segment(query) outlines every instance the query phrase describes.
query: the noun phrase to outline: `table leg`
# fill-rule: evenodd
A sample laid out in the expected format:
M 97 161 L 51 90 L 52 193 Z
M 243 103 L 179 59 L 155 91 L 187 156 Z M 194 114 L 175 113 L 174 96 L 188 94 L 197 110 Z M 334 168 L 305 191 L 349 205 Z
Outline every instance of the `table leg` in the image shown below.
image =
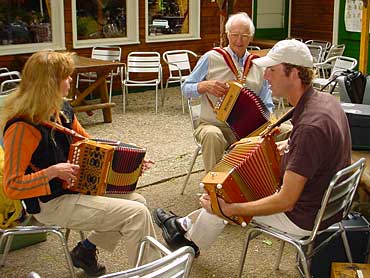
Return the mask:
M 99 91 L 101 102 L 102 103 L 108 103 L 108 92 L 106 79 L 104 77 L 104 79 L 99 85 Z M 105 107 L 107 108 L 103 108 L 103 114 L 104 122 L 107 123 L 111 123 L 112 121 L 112 116 L 111 107 Z

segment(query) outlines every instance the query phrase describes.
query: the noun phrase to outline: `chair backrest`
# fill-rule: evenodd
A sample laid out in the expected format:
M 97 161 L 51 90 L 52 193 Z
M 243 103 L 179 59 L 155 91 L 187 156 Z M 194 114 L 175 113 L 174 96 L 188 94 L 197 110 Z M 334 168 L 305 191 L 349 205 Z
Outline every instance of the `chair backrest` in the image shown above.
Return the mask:
M 345 44 L 342 44 L 338 45 L 332 45 L 328 52 L 326 57 L 325 58 L 326 60 L 332 57 L 338 56 L 342 56 L 344 52 L 345 48 Z
M 166 255 L 159 259 L 141 266 L 136 266 L 135 268 L 120 272 L 105 275 L 100 277 L 103 278 L 160 278 L 173 278 L 171 277 L 185 278 L 189 276 L 190 271 L 192 263 L 194 256 L 194 252 L 192 248 L 188 246 L 184 246 L 173 252 L 165 251 Z M 141 259 L 141 255 L 143 251 L 143 242 L 142 242 L 139 253 L 138 264 Z M 163 247 L 158 246 L 158 243 L 155 243 L 155 247 L 162 249 Z M 154 243 L 152 239 L 150 243 Z M 145 245 L 145 238 L 144 243 Z
M 323 50 L 321 46 L 317 45 L 312 45 L 308 44 L 307 47 L 308 47 L 313 58 L 313 63 L 316 63 L 321 62 L 322 57 L 323 53 Z
M 130 77 L 130 73 L 158 73 L 158 77 L 160 80 L 162 72 L 161 74 L 162 69 L 160 61 L 161 57 L 159 53 L 157 52 L 130 52 L 128 55 L 127 60 L 126 77 L 129 81 Z
M 326 55 L 331 46 L 331 42 L 320 40 L 307 40 L 305 43 L 305 44 L 310 45 L 314 45 L 321 46 L 322 48 L 322 54 L 321 60 L 317 61 L 319 62 L 324 61 L 322 60 L 326 59 Z
M 181 76 L 183 71 L 188 71 L 189 74 L 192 71 L 191 66 L 189 58 L 189 54 L 196 58 L 199 56 L 195 53 L 189 50 L 171 50 L 163 53 L 163 59 L 168 65 L 170 76 L 171 77 L 173 77 L 175 72 L 176 76 Z
M 0 96 L 3 96 L 8 94 L 15 90 L 16 88 L 19 84 L 21 80 L 20 73 L 17 71 L 2 71 L 4 72 L 0 73 Z
M 331 76 L 337 75 L 342 72 L 348 69 L 349 70 L 351 70 L 355 68 L 357 64 L 357 60 L 355 58 L 344 56 L 335 56 L 337 57 L 333 57 L 327 60 L 329 62 L 330 59 L 336 60 L 335 61 L 332 69 Z
M 121 48 L 117 46 L 96 46 L 98 47 L 92 47 L 91 58 L 101 60 L 115 62 L 120 62 L 121 60 Z M 122 67 L 117 67 L 117 72 L 118 74 L 121 68 Z
M 362 158 L 357 161 L 349 166 L 339 171 L 335 174 L 331 180 L 327 189 L 324 195 L 321 203 L 321 207 L 318 212 L 315 220 L 314 227 L 310 236 L 305 242 L 309 242 L 314 240 L 322 222 L 340 213 L 342 214 L 342 219 L 348 215 L 350 209 L 362 174 L 365 166 L 365 158 Z

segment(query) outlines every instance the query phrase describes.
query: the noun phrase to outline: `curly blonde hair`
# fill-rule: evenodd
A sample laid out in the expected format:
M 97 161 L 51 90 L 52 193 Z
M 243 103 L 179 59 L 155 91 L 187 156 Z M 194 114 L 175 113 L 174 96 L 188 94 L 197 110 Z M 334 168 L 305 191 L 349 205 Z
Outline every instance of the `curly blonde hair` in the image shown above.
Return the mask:
M 62 81 L 69 77 L 73 73 L 74 69 L 73 53 L 62 53 L 44 50 L 34 53 L 27 61 L 22 72 L 22 77 L 19 87 L 7 97 L 2 110 L 0 121 L 0 127 L 3 129 L 7 121 L 15 117 L 21 116 L 36 124 L 49 119 L 54 114 L 58 115 L 62 105 L 63 99 L 60 86 Z

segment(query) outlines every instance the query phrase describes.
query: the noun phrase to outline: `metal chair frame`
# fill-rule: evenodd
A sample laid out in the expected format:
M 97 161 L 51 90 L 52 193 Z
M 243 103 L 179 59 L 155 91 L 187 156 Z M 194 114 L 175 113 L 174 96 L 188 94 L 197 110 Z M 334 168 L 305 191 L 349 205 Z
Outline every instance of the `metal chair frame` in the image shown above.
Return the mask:
M 331 73 L 329 77 L 330 78 L 317 78 L 312 81 L 313 85 L 319 88 L 319 89 L 326 85 L 331 80 L 335 79 L 335 77 L 340 75 L 343 71 L 347 70 L 351 70 L 355 68 L 357 64 L 357 60 L 351 57 L 343 56 L 337 56 L 330 58 L 323 62 L 314 64 L 315 69 L 319 69 L 324 66 L 331 69 Z M 337 81 L 333 81 L 328 87 L 328 91 L 332 91 L 332 87 L 337 85 Z
M 325 60 L 327 60 L 333 57 L 340 56 L 342 56 L 345 50 L 345 44 L 342 44 L 338 45 L 332 45 L 327 54 Z M 320 78 L 328 78 L 329 73 L 328 75 L 329 70 L 332 68 L 332 65 L 322 65 L 322 66 L 318 68 Z
M 68 249 L 67 242 L 64 235 L 61 230 L 62 228 L 58 226 L 54 225 L 49 225 L 47 226 L 17 226 L 13 228 L 5 229 L 0 229 L 1 236 L 0 239 L 0 246 L 5 245 L 4 249 L 3 254 L 1 258 L 0 265 L 2 268 L 5 264 L 6 258 L 10 250 L 13 239 L 15 235 L 19 235 L 47 233 L 51 233 L 56 235 L 60 240 L 67 262 L 68 268 L 72 277 L 76 277 L 73 266 L 72 260 Z
M 173 277 L 184 278 L 188 277 L 190 272 L 192 263 L 194 256 L 194 252 L 192 248 L 188 246 L 184 246 L 173 252 L 172 252 L 152 237 L 148 236 L 141 241 L 138 257 L 136 263 L 135 268 L 119 272 L 101 276 L 100 278 L 137 278 L 141 277 L 150 278 L 168 278 Z M 141 266 L 145 248 L 149 245 L 159 250 L 164 256 L 164 257 Z
M 121 48 L 117 46 L 97 46 L 92 48 L 91 58 L 99 60 L 115 62 L 121 62 Z M 113 78 L 116 76 L 120 76 L 121 87 L 123 82 L 124 67 L 117 67 L 116 71 L 112 70 L 108 77 L 110 79 L 106 81 L 110 84 L 109 91 L 109 102 L 111 102 L 112 93 L 113 87 Z M 97 78 L 96 72 L 90 72 L 86 73 L 78 73 L 76 83 L 76 88 L 78 88 L 80 82 L 85 82 L 94 83 Z
M 199 125 L 201 104 L 200 103 L 195 105 L 192 104 L 200 101 L 200 97 L 199 97 L 195 99 L 193 98 L 188 98 L 187 103 L 188 101 L 188 106 L 189 112 L 192 128 L 193 134 L 195 133 L 194 132 Z M 188 170 L 185 180 L 182 187 L 181 194 L 182 195 L 183 195 L 191 174 L 196 160 L 198 156 L 201 152 L 201 146 L 200 142 L 198 142 L 195 136 L 193 135 L 194 141 L 196 145 L 196 148 L 193 154 L 191 163 Z
M 332 44 L 328 41 L 318 40 L 308 40 L 304 43 L 308 45 L 313 45 L 320 46 L 322 47 L 321 60 L 316 61 L 318 62 L 322 62 L 324 59 L 328 59 L 327 58 L 326 56 Z
M 126 97 L 128 93 L 128 87 L 137 87 L 148 86 L 152 87 L 155 86 L 155 112 L 158 113 L 158 88 L 161 84 L 161 92 L 163 97 L 163 84 L 162 77 L 163 79 L 161 61 L 160 62 L 161 57 L 158 52 L 130 52 L 127 58 L 126 73 L 126 77 L 123 82 L 123 111 L 125 114 L 126 104 Z M 134 80 L 130 78 L 130 73 L 157 73 L 157 77 L 155 79 L 147 80 Z
M 344 227 L 341 221 L 337 223 L 339 228 L 329 237 L 315 248 L 314 243 L 316 237 L 319 232 L 319 228 L 322 222 L 330 218 L 338 213 L 342 212 L 342 220 L 348 215 L 365 165 L 365 159 L 362 158 L 351 165 L 337 172 L 331 180 L 321 202 L 321 207 L 317 213 L 313 228 L 309 237 L 303 238 L 298 237 L 259 223 L 254 221 L 250 222 L 250 228 L 248 229 L 241 256 L 239 268 L 239 277 L 242 276 L 246 256 L 252 233 L 264 233 L 281 240 L 281 244 L 276 263 L 275 270 L 279 269 L 285 242 L 289 243 L 295 247 L 297 251 L 297 265 L 301 275 L 307 278 L 311 277 L 310 275 L 309 266 L 311 259 L 318 251 L 336 236 L 341 235 L 347 257 L 350 263 L 353 260 Z M 299 267 L 299 263 L 304 268 Z
M 312 45 L 308 44 L 307 46 L 309 49 L 313 58 L 313 62 L 316 63 L 318 63 L 322 61 L 323 53 L 323 48 L 321 46 L 317 45 Z
M 165 62 L 168 66 L 169 70 L 169 76 L 166 82 L 165 90 L 167 89 L 169 83 L 180 83 L 180 87 L 182 106 L 182 110 L 185 114 L 184 101 L 184 97 L 182 93 L 182 89 L 181 88 L 182 84 L 188 77 L 192 70 L 191 65 L 189 59 L 189 55 L 194 56 L 192 57 L 198 58 L 198 55 L 192 51 L 188 50 L 171 50 L 163 53 L 162 57 Z M 162 106 L 164 101 L 164 95 L 162 95 Z M 185 76 L 182 72 L 186 72 Z
M 1 80 L 6 79 L 0 83 L 0 95 L 6 95 L 10 93 L 15 90 L 15 86 L 19 84 L 21 80 L 21 76 L 19 72 L 17 71 L 10 71 L 6 68 L 0 68 L 0 78 Z M 10 84 L 11 86 L 11 88 L 10 89 L 6 89 Z

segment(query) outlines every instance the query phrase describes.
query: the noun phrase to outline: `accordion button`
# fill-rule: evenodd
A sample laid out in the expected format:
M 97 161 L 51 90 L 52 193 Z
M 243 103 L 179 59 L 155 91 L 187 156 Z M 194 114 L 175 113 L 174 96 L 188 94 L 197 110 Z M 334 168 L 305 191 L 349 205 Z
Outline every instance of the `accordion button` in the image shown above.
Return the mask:
M 223 221 L 224 225 L 227 225 L 228 223 L 228 221 L 224 220 Z
M 200 189 L 204 189 L 205 186 L 204 183 L 200 183 L 199 185 Z
M 220 184 L 217 184 L 216 188 L 218 189 L 222 189 L 222 184 L 218 183 Z
M 244 229 L 247 225 L 247 223 L 243 221 L 241 224 L 241 225 Z

